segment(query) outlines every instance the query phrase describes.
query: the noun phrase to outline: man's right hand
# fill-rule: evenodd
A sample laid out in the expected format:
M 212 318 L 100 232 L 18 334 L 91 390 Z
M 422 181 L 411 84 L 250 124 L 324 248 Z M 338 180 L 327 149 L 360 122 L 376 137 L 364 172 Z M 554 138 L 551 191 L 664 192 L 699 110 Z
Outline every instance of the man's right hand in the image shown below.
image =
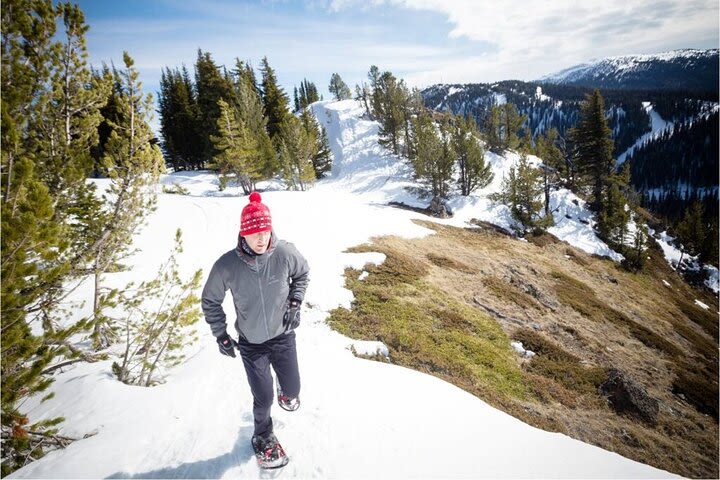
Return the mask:
M 226 333 L 217 338 L 218 347 L 221 354 L 235 358 L 236 356 L 235 350 L 237 343 Z

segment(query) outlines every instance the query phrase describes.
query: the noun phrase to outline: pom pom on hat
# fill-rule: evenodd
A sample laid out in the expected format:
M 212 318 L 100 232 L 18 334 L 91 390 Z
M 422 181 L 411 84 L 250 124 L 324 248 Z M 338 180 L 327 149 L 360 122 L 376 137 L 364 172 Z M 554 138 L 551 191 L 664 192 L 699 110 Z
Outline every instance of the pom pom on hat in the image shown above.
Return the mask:
M 261 232 L 272 230 L 272 226 L 270 210 L 266 205 L 262 203 L 262 199 L 260 193 L 256 192 L 252 192 L 249 197 L 249 204 L 243 208 L 241 216 L 241 222 L 240 235 L 244 237 L 250 235 Z

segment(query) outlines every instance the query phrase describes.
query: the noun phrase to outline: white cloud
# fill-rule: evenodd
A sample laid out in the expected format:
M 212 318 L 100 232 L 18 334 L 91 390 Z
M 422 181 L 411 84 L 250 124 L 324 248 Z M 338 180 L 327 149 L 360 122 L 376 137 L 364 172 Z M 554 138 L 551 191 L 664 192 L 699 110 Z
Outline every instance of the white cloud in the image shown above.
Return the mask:
M 507 78 L 532 79 L 572 65 L 607 56 L 635 53 L 650 53 L 679 48 L 705 48 L 718 47 L 718 0 L 597 0 L 581 2 L 574 0 L 560 0 L 496 2 L 480 0 L 376 0 L 372 4 L 382 3 L 412 10 L 436 12 L 445 16 L 450 25 L 448 36 L 452 38 L 465 38 L 491 46 L 489 55 L 478 58 L 464 56 L 442 62 L 433 69 L 415 72 L 411 77 L 436 82 L 439 75 L 444 75 L 443 82 L 452 77 L 489 81 Z M 335 10 L 369 4 L 355 0 L 333 0 L 329 8 Z

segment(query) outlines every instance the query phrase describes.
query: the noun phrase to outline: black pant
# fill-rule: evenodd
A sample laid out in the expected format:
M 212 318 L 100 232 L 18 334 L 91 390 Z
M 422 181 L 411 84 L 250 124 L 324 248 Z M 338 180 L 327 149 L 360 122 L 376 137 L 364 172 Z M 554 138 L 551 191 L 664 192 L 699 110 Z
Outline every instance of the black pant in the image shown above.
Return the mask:
M 253 396 L 254 435 L 265 435 L 273 431 L 273 426 L 270 412 L 274 399 L 273 381 L 270 369 L 271 364 L 276 374 L 281 388 L 284 394 L 293 398 L 299 396 L 300 388 L 300 382 L 296 348 L 295 331 L 286 334 L 282 334 L 261 344 L 251 344 L 241 337 L 239 341 L 239 348 Z

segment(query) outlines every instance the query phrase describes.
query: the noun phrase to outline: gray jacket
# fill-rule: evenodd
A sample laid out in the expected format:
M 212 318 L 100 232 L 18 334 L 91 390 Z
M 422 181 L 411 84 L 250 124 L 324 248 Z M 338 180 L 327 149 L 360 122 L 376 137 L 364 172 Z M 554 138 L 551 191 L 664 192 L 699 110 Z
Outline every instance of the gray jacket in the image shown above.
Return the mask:
M 213 335 L 217 338 L 226 332 L 226 315 L 222 307 L 226 292 L 230 290 L 232 294 L 237 318 L 235 323 L 236 331 L 250 343 L 259 344 L 284 333 L 283 317 L 291 299 L 303 300 L 308 282 L 309 266 L 306 260 L 291 243 L 277 239 L 273 231 L 269 248 L 263 255 L 251 256 L 244 252 L 240 246 L 222 255 L 213 265 L 202 293 L 202 308 L 206 319 L 212 330 Z

